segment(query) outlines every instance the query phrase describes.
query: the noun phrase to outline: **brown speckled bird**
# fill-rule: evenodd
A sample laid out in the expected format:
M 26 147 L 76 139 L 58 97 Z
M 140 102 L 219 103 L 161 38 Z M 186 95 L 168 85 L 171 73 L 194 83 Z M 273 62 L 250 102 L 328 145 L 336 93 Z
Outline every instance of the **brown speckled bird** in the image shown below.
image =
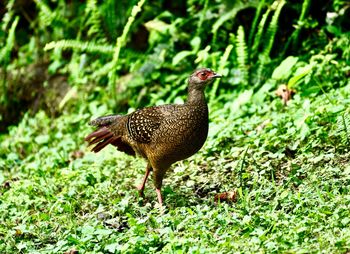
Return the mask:
M 139 154 L 147 160 L 146 172 L 143 180 L 141 184 L 138 188 L 140 195 L 143 196 L 144 187 L 150 172 L 153 171 L 153 178 L 159 203 L 162 205 L 162 199 L 161 190 L 163 178 L 168 168 L 175 162 L 188 158 L 197 152 L 203 145 L 207 137 L 208 131 L 208 108 L 204 93 L 205 86 L 210 83 L 216 78 L 220 78 L 222 76 L 207 68 L 202 68 L 193 72 L 188 81 L 188 94 L 187 101 L 183 104 L 175 104 L 165 105 L 143 108 L 127 115 L 114 115 L 99 117 L 89 123 L 99 128 L 84 139 L 91 145 L 96 144 L 91 150 L 97 153 L 109 144 L 111 144 L 119 150 L 131 155 Z

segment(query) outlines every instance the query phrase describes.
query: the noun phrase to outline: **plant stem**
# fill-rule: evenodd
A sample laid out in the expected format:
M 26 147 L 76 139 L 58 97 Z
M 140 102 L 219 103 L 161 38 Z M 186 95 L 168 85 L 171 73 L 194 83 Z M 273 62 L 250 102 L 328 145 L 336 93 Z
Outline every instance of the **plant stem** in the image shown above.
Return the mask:
M 127 36 L 130 30 L 131 26 L 135 20 L 136 16 L 141 10 L 142 7 L 145 2 L 145 0 L 140 0 L 133 8 L 130 16 L 124 28 L 121 36 L 117 38 L 112 61 L 111 62 L 111 68 L 108 75 L 109 79 L 109 83 L 108 83 L 110 94 L 115 104 L 117 100 L 116 87 L 116 81 L 117 77 L 116 72 L 120 53 L 122 46 L 126 45 Z

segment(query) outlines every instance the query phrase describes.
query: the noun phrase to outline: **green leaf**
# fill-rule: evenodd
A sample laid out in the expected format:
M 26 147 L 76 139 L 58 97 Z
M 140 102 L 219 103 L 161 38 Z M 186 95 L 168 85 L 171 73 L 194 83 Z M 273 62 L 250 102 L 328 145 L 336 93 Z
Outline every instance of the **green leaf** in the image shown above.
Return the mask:
M 192 51 L 182 51 L 180 52 L 174 56 L 172 63 L 174 65 L 176 65 L 190 55 L 194 54 L 193 53 Z
M 241 106 L 249 102 L 250 101 L 253 94 L 253 90 L 245 90 L 245 91 L 241 93 L 235 101 L 236 102 L 232 103 L 231 110 L 232 112 L 236 112 L 240 107 Z
M 148 21 L 144 24 L 145 26 L 149 31 L 154 30 L 161 33 L 165 33 L 169 31 L 169 29 L 170 25 L 160 20 L 156 19 Z
M 73 87 L 68 91 L 59 104 L 59 109 L 62 109 L 67 102 L 73 98 L 77 97 L 77 89 L 75 85 L 74 87 Z
M 291 75 L 292 71 L 292 69 L 297 62 L 299 58 L 297 58 L 299 57 L 289 56 L 281 62 L 281 64 L 276 68 L 275 69 L 272 74 L 272 78 L 278 80 L 282 80 L 286 79 Z
M 295 72 L 300 74 L 298 74 L 289 79 L 288 83 L 288 87 L 291 88 L 295 87 L 296 84 L 303 78 L 308 74 L 309 74 L 312 69 L 312 67 L 311 65 L 307 65 L 307 66 L 300 68 Z
M 193 52 L 197 52 L 198 51 L 200 47 L 201 41 L 200 37 L 197 36 L 193 38 L 190 43 L 193 49 Z
M 47 144 L 50 138 L 49 135 L 40 135 L 38 136 L 33 140 L 38 144 Z
M 119 243 L 115 242 L 116 243 L 109 244 L 105 246 L 105 250 L 109 251 L 111 253 L 115 253 L 115 252 L 119 246 Z
M 1 170 L 0 173 L 0 184 L 2 184 L 5 180 L 5 178 Z M 1 167 L 1 163 L 0 165 Z

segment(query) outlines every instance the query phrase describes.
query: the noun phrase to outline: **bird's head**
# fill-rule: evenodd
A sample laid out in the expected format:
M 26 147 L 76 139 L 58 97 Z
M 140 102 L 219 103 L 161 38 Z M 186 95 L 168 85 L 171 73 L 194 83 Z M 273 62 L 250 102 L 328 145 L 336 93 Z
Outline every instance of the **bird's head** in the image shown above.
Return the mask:
M 201 68 L 196 70 L 190 75 L 188 82 L 189 82 L 189 87 L 192 91 L 192 89 L 199 90 L 203 90 L 207 84 L 211 83 L 214 79 L 223 77 L 210 69 L 208 68 Z

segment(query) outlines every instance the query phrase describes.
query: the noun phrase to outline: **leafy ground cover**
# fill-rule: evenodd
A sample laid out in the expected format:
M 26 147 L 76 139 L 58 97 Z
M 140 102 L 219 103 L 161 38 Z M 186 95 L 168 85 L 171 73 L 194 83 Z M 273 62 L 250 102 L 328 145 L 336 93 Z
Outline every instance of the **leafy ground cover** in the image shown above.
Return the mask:
M 0 101 L 0 192 L 0 253 L 266 253 L 349 253 L 350 249 L 350 68 L 349 33 L 347 29 L 349 8 L 345 1 L 335 1 L 321 8 L 306 0 L 301 4 L 290 1 L 212 1 L 204 0 L 174 1 L 169 5 L 162 1 L 106 1 L 68 2 L 59 0 L 51 3 L 36 1 L 22 8 L 11 1 L 7 2 L 0 35 L 0 58 L 2 83 Z M 207 89 L 210 112 L 210 129 L 208 139 L 201 151 L 189 159 L 174 165 L 165 178 L 164 186 L 165 212 L 160 212 L 151 181 L 147 185 L 144 199 L 139 198 L 135 186 L 142 178 L 146 164 L 142 159 L 130 157 L 109 147 L 98 154 L 90 153 L 83 139 L 92 129 L 86 124 L 91 118 L 115 112 L 127 112 L 142 106 L 184 101 L 187 76 L 196 66 L 208 66 L 224 74 L 224 78 Z M 276 95 L 276 90 L 295 93 L 292 97 L 286 96 L 284 101 Z M 18 10 L 31 9 L 25 16 Z
M 338 98 L 336 106 L 327 101 L 325 94 L 306 100 L 297 97 L 285 108 L 279 98 L 274 99 L 270 105 L 247 102 L 246 113 L 233 121 L 229 118 L 221 119 L 220 114 L 214 113 L 209 139 L 204 148 L 191 159 L 177 164 L 167 176 L 164 189 L 166 206 L 165 214 L 160 215 L 152 185 L 148 183 L 145 202 L 139 199 L 135 187 L 135 180 L 141 180 L 145 164 L 141 159 L 133 159 L 110 148 L 98 155 L 89 152 L 82 139 L 90 130 L 85 124 L 90 116 L 88 108 L 74 115 L 63 115 L 56 119 L 51 119 L 41 111 L 33 118 L 26 116 L 17 127 L 13 127 L 1 141 L 2 169 L 0 244 L 2 252 L 54 253 L 75 249 L 85 253 L 125 252 L 136 253 L 162 251 L 166 253 L 288 252 L 295 253 L 309 252 L 344 253 L 349 249 L 350 240 L 350 181 L 349 153 L 345 131 L 334 127 L 334 122 L 342 120 L 338 110 L 349 105 L 350 84 L 326 95 L 331 98 Z M 239 194 L 236 202 L 214 202 L 214 194 L 235 190 Z M 256 128 L 268 119 L 265 127 Z

